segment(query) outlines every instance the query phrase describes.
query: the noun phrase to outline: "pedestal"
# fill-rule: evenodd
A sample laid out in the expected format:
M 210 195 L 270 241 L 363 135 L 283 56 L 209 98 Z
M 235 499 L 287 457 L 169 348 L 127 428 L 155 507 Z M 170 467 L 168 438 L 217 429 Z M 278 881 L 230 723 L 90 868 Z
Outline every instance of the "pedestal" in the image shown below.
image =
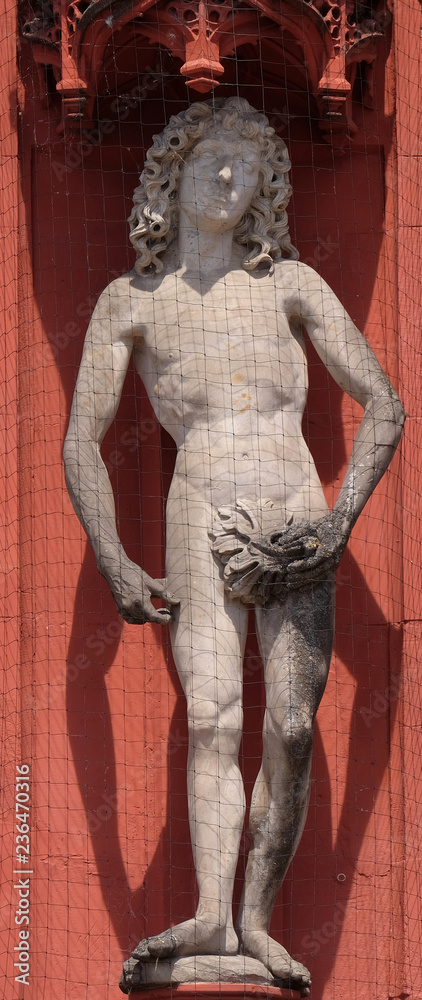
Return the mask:
M 254 997 L 278 998 L 278 1000 L 288 1000 L 299 997 L 299 992 L 285 988 L 285 980 L 277 980 L 272 977 L 267 968 L 258 960 L 240 955 L 230 956 L 201 955 L 149 962 L 141 962 L 131 957 L 124 964 L 119 988 L 127 994 L 137 991 L 148 991 L 148 996 L 157 1000 L 165 1000 L 169 989 L 176 990 L 179 1000 L 193 1000 L 193 996 L 217 999 L 222 996 L 243 1000 Z
M 220 1000 L 264 1000 L 297 1000 L 300 995 L 298 991 L 263 984 L 245 983 L 198 983 L 196 984 L 186 984 L 161 988 L 148 988 L 148 1000 L 169 1000 L 170 995 L 175 1000 Z

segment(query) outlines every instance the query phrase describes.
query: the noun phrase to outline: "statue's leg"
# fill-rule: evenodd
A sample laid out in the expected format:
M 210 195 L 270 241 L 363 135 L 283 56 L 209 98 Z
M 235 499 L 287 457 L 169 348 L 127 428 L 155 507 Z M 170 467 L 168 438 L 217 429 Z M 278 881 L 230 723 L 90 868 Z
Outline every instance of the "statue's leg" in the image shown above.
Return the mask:
M 135 949 L 134 956 L 146 961 L 177 955 L 210 954 L 235 954 L 238 950 L 238 939 L 232 923 L 232 895 L 245 809 L 243 784 L 238 765 L 238 753 L 242 727 L 242 661 L 247 629 L 247 610 L 226 598 L 217 563 L 211 553 L 208 529 L 212 521 L 212 512 L 192 504 L 189 508 L 189 526 L 187 536 L 184 529 L 180 536 L 173 522 L 168 526 L 167 577 L 170 591 L 181 600 L 177 619 L 171 627 L 172 650 L 181 682 L 186 696 L 189 733 L 188 792 L 191 838 L 199 892 L 199 904 L 195 917 L 143 942 Z
M 250 819 L 253 847 L 249 855 L 245 880 L 245 888 L 239 918 L 239 930 L 244 951 L 260 960 L 278 977 L 291 979 L 304 994 L 309 991 L 310 977 L 304 966 L 292 960 L 285 949 L 268 934 L 273 907 L 286 872 L 300 839 L 306 818 L 308 803 L 314 719 L 325 686 L 331 656 L 334 622 L 334 580 L 330 580 L 292 592 L 283 605 L 257 609 L 257 627 L 265 671 L 267 701 L 263 733 L 263 760 L 253 793 Z

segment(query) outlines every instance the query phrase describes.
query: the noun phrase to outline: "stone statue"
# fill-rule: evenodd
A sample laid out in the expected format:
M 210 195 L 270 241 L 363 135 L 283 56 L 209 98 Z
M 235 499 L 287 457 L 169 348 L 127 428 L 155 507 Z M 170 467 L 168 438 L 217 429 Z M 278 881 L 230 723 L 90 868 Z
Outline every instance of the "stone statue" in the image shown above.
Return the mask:
M 334 623 L 334 575 L 356 519 L 388 465 L 399 440 L 404 418 L 402 405 L 371 350 L 332 291 L 312 268 L 300 263 L 289 236 L 286 209 L 291 192 L 287 149 L 264 117 L 243 100 L 232 98 L 215 104 L 198 103 L 173 118 L 149 150 L 130 218 L 132 242 L 138 255 L 134 270 L 112 282 L 101 295 L 88 328 L 65 447 L 66 478 L 72 502 L 94 548 L 99 571 L 107 579 L 121 616 L 130 623 L 158 622 L 169 626 L 175 662 L 186 697 L 190 740 L 188 786 L 191 837 L 199 892 L 198 910 L 193 918 L 139 944 L 125 966 L 121 989 L 127 992 L 160 979 L 160 971 L 177 957 L 208 956 L 205 965 L 221 971 L 224 956 L 244 955 L 273 982 L 287 981 L 306 996 L 311 976 L 268 932 L 273 905 L 303 830 L 308 804 L 313 725 L 329 669 Z M 100 453 L 101 440 L 115 417 L 131 353 L 158 419 L 175 440 L 178 453 L 167 505 L 166 580 L 153 580 L 127 557 L 117 534 L 112 489 Z M 301 426 L 308 387 L 303 327 L 333 378 L 364 410 L 339 498 L 330 513 Z M 266 694 L 262 764 L 254 790 L 249 821 L 253 840 L 236 931 L 232 919 L 232 891 L 245 812 L 244 793 L 237 758 L 242 729 L 242 662 L 249 605 L 255 604 L 256 627 L 265 672 Z M 156 609 L 150 598 L 159 597 L 166 607 Z

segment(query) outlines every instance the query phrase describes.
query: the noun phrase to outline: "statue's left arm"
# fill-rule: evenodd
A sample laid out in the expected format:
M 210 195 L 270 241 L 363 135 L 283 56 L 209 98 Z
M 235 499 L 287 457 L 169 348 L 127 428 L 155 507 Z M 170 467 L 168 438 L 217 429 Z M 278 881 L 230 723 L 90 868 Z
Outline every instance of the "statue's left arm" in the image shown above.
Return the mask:
M 308 527 L 307 533 L 315 536 L 320 544 L 314 555 L 291 563 L 287 574 L 288 586 L 293 588 L 324 577 L 337 567 L 357 518 L 388 466 L 399 442 L 405 418 L 403 405 L 372 350 L 333 292 L 317 273 L 303 265 L 298 265 L 298 286 L 291 303 L 291 315 L 303 324 L 319 356 L 338 385 L 363 407 L 364 413 L 354 441 L 348 468 L 333 511 Z

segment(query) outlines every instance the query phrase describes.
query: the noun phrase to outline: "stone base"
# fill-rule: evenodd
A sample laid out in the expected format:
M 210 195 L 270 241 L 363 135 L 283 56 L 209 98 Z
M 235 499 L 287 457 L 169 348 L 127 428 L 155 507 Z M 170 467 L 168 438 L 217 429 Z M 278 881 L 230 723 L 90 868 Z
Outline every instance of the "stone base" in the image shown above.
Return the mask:
M 199 955 L 144 963 L 130 957 L 124 964 L 122 975 L 119 985 L 124 994 L 145 990 L 159 990 L 164 987 L 176 987 L 178 995 L 188 991 L 191 997 L 195 991 L 198 995 L 217 998 L 224 992 L 236 997 L 259 996 L 286 998 L 299 995 L 298 991 L 291 991 L 288 981 L 274 979 L 267 969 L 260 961 L 244 956 Z

